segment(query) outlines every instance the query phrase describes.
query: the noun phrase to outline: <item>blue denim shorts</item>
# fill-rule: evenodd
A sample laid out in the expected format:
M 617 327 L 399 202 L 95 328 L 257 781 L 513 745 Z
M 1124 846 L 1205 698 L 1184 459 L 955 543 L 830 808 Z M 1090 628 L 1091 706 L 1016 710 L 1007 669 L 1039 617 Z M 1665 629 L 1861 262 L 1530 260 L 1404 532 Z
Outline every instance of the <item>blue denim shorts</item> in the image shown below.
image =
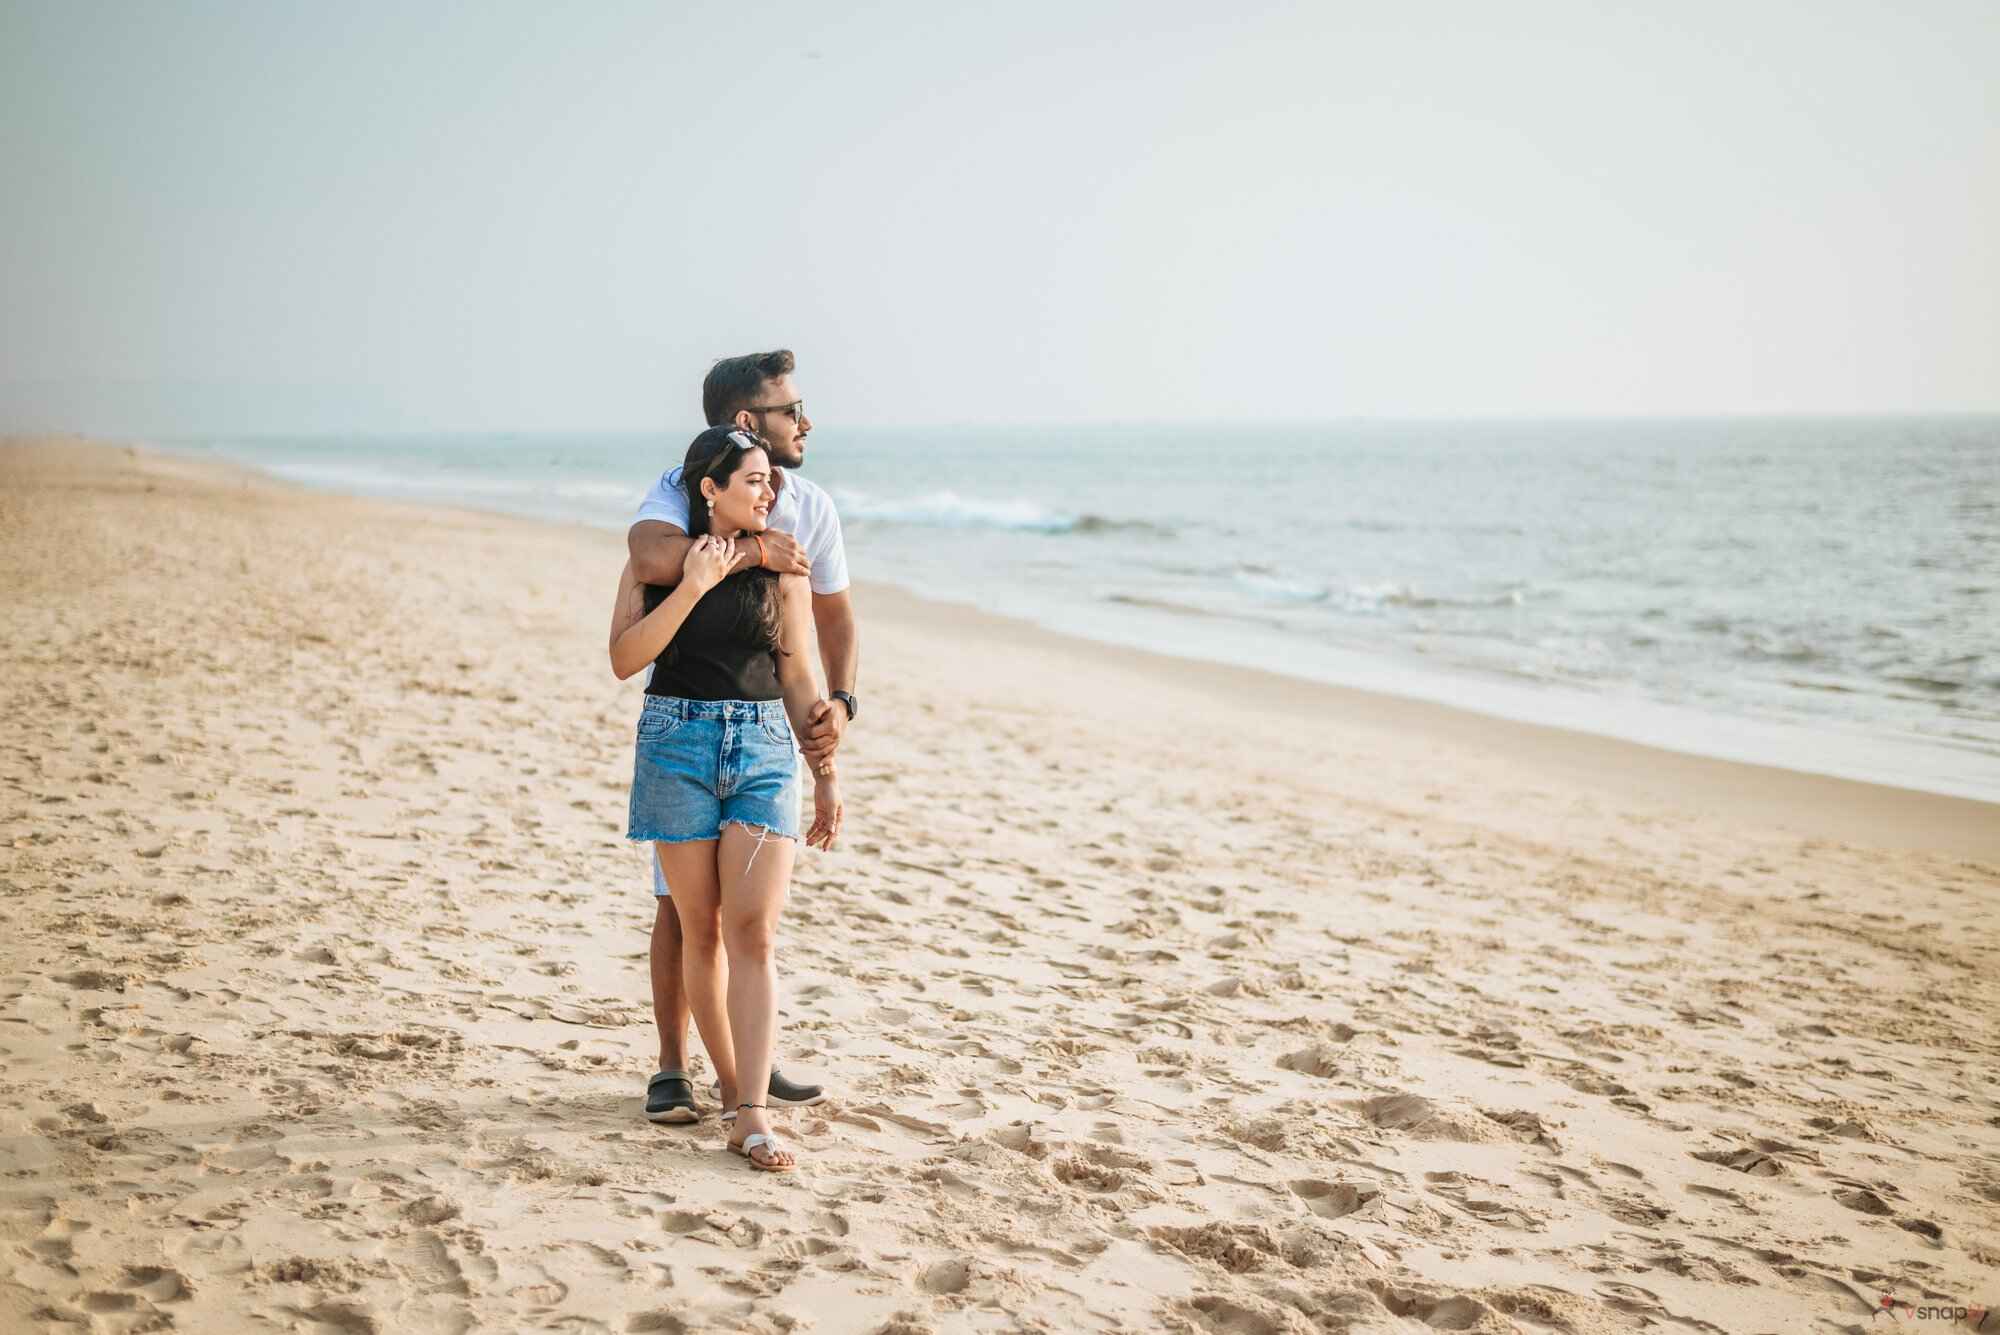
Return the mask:
M 799 792 L 795 741 L 781 701 L 702 701 L 648 694 L 638 723 L 627 838 L 636 841 L 675 843 L 717 839 L 724 824 L 739 823 L 795 840 L 799 837 Z

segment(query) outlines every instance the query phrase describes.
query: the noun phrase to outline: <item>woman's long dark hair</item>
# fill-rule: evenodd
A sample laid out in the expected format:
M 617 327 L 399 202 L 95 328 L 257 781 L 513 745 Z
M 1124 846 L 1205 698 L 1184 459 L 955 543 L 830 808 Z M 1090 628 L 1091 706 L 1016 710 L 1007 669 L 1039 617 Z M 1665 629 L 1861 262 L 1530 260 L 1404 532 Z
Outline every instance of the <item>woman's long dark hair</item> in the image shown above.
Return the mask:
M 757 434 L 730 426 L 716 426 L 703 431 L 691 442 L 683 463 L 681 485 L 688 501 L 690 538 L 710 533 L 710 519 L 707 502 L 700 489 L 702 479 L 710 479 L 725 490 L 751 449 L 769 450 L 765 441 Z M 773 655 L 783 654 L 780 632 L 781 616 L 777 574 L 759 567 L 753 567 L 726 578 L 707 596 L 730 599 L 738 609 L 736 632 L 764 643 Z

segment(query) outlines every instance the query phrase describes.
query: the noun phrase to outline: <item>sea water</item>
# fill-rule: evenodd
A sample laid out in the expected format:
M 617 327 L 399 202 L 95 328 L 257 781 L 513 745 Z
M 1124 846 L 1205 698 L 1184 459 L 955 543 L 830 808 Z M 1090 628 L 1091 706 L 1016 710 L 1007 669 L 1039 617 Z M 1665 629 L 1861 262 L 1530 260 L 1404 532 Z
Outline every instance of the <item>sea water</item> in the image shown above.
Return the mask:
M 1388 422 L 864 429 L 816 426 L 805 469 L 838 503 L 854 574 L 1104 641 L 1420 697 L 1708 754 L 2000 800 L 2000 417 Z M 692 429 L 676 434 L 268 438 L 169 442 L 337 490 L 624 528 L 643 490 L 682 454 Z

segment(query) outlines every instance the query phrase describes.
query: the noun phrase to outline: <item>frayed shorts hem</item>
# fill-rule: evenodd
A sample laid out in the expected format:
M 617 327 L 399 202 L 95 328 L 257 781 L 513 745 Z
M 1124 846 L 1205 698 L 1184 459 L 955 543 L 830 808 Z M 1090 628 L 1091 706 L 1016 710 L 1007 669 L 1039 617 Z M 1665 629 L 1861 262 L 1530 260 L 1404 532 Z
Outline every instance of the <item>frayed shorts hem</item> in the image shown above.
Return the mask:
M 719 828 L 715 833 L 668 835 L 633 833 L 626 835 L 628 842 L 645 843 L 677 844 L 720 840 L 721 832 Z M 778 838 L 797 842 L 800 836 L 795 832 L 788 832 L 780 828 L 745 819 L 731 818 L 720 823 L 722 827 L 737 825 L 753 833 L 760 833 L 769 838 Z
M 651 843 L 676 844 L 716 840 L 720 837 L 718 833 L 669 835 L 634 832 L 627 835 L 628 841 L 638 843 Z

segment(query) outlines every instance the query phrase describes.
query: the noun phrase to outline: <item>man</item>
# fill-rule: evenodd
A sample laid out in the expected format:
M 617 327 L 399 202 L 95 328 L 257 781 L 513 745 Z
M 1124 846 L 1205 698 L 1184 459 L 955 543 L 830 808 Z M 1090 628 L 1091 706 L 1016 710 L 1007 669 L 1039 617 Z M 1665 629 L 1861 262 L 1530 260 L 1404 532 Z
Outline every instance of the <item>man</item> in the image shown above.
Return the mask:
M 854 693 L 858 664 L 858 643 L 838 516 L 826 491 L 792 471 L 802 467 L 811 423 L 791 377 L 796 361 L 789 350 L 722 359 L 710 370 L 703 384 L 703 407 L 708 426 L 731 424 L 762 436 L 784 480 L 760 546 L 750 539 L 737 538 L 738 555 L 780 573 L 809 575 L 817 639 L 830 697 L 816 706 L 800 745 L 810 765 L 830 758 L 859 709 Z M 655 857 L 653 873 L 656 914 L 651 936 L 650 965 L 654 1010 L 660 1038 L 659 1069 L 648 1085 L 646 1115 L 655 1122 L 692 1123 L 701 1117 L 687 1073 L 687 1032 L 690 1015 L 683 985 L 681 925 Z M 644 584 L 678 585 L 689 546 L 687 504 L 678 466 L 663 474 L 643 501 L 627 537 L 633 571 Z M 771 1104 L 815 1104 L 825 1097 L 821 1087 L 795 1084 L 773 1068 L 768 1091 Z

